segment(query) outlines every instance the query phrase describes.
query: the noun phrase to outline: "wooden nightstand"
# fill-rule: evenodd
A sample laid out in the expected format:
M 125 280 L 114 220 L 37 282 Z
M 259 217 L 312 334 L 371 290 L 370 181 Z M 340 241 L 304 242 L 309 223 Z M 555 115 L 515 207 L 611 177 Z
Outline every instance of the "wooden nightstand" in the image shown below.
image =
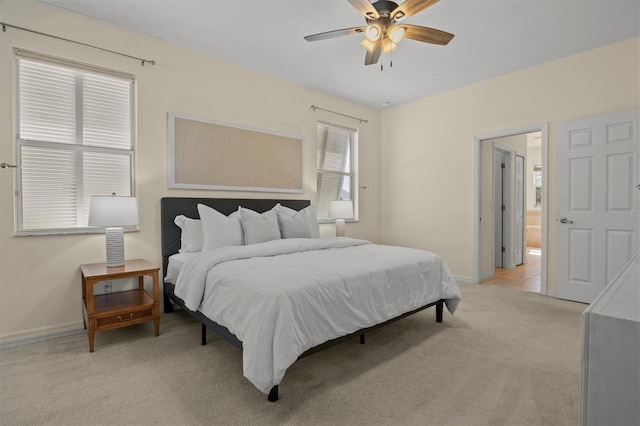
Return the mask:
M 82 278 L 83 312 L 84 327 L 88 330 L 89 348 L 90 352 L 94 352 L 94 340 L 95 332 L 118 328 L 149 321 L 154 321 L 155 335 L 159 336 L 159 268 L 145 260 L 126 260 L 123 267 L 107 268 L 106 263 L 85 264 L 80 266 Z M 93 286 L 97 283 L 104 281 L 121 279 L 138 277 L 139 289 L 102 294 L 94 296 Z M 144 290 L 144 276 L 151 276 L 153 280 L 153 296 Z

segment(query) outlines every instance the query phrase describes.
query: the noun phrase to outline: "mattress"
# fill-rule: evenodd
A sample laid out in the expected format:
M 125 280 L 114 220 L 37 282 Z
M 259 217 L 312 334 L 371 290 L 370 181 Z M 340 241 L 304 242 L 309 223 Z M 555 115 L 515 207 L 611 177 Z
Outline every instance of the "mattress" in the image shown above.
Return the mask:
M 169 257 L 167 271 L 164 278 L 164 282 L 168 283 L 175 284 L 178 276 L 183 266 L 191 260 L 198 256 L 201 253 L 197 252 L 192 252 L 190 253 L 178 253 L 173 255 Z

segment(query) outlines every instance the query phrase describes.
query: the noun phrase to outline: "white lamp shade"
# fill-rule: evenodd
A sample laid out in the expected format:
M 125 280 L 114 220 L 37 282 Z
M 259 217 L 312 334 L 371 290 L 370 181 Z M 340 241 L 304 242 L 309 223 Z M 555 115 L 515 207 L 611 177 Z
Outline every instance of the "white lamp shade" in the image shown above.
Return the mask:
M 340 219 L 350 219 L 354 217 L 353 203 L 349 200 L 338 200 L 332 201 L 329 204 L 328 214 L 329 218 Z
M 92 196 L 91 201 L 88 225 L 98 227 L 115 227 L 134 226 L 139 224 L 137 199 L 135 197 L 113 196 Z

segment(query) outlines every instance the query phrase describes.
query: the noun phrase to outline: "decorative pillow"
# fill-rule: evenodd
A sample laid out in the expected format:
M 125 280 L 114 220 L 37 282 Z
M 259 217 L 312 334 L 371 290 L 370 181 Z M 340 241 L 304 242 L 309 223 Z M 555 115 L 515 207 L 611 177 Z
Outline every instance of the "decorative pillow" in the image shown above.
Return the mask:
M 228 217 L 212 208 L 202 204 L 198 204 L 197 208 L 202 222 L 203 237 L 203 251 L 207 251 L 226 246 L 238 246 L 243 245 L 243 231 L 239 213 L 235 212 L 228 216 Z
M 239 207 L 239 211 L 242 219 L 242 225 L 244 232 L 244 241 L 246 245 L 254 244 L 277 239 L 281 239 L 280 231 L 278 223 L 277 214 L 275 208 L 261 214 L 249 209 Z
M 312 238 L 307 216 L 304 212 L 297 212 L 292 216 L 277 209 L 277 217 L 281 235 L 282 238 Z
M 275 208 L 279 213 L 292 217 L 302 213 L 306 217 L 308 225 L 311 238 L 320 238 L 320 234 L 319 225 L 317 219 L 317 214 L 314 206 L 311 205 L 299 211 L 294 210 L 284 206 L 277 204 Z
M 201 220 L 189 218 L 183 215 L 178 215 L 173 222 L 181 228 L 181 247 L 179 251 L 181 253 L 198 252 L 202 250 L 203 246 L 203 232 Z

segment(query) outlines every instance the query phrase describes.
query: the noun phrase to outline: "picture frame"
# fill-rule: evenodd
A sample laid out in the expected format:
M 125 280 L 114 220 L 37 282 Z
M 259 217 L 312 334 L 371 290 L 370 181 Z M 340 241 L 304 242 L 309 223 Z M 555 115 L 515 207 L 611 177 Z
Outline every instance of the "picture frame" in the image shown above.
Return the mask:
M 168 116 L 169 150 L 169 188 L 290 193 L 304 193 L 304 169 L 305 149 L 304 138 L 300 136 L 207 119 L 192 117 L 170 112 Z

